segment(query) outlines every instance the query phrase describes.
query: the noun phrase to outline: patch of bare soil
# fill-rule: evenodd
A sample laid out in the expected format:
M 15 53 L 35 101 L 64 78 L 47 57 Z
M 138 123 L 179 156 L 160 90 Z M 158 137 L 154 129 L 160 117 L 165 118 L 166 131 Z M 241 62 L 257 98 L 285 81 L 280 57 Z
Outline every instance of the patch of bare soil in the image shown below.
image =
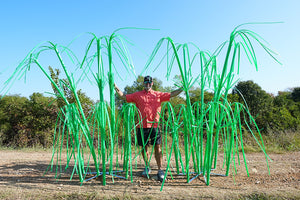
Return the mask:
M 140 178 L 140 172 L 143 168 L 142 164 L 137 164 L 137 169 L 133 169 L 133 180 L 116 178 L 112 180 L 111 176 L 107 175 L 107 185 L 103 186 L 100 177 L 84 182 L 82 186 L 77 175 L 70 180 L 72 167 L 58 179 L 55 179 L 55 172 L 48 172 L 44 174 L 50 162 L 52 153 L 44 151 L 34 152 L 27 152 L 7 150 L 0 150 L 0 199 L 104 199 L 182 199 L 269 199 L 300 199 L 300 152 L 296 152 L 283 154 L 268 154 L 273 161 L 269 162 L 270 168 L 270 174 L 269 176 L 265 157 L 263 153 L 254 153 L 246 155 L 249 172 L 248 178 L 245 167 L 240 154 L 241 161 L 240 166 L 236 161 L 237 171 L 234 170 L 233 165 L 230 171 L 230 175 L 226 177 L 212 174 L 209 186 L 206 185 L 203 176 L 199 176 L 188 184 L 185 176 L 173 174 L 173 180 L 169 174 L 161 192 L 161 183 L 157 181 L 155 163 L 151 161 L 152 170 L 150 179 Z M 217 168 L 212 172 L 216 174 L 225 174 L 225 169 L 222 170 L 223 158 L 220 154 Z M 121 172 L 119 176 L 125 176 Z M 65 163 L 64 159 L 61 163 Z

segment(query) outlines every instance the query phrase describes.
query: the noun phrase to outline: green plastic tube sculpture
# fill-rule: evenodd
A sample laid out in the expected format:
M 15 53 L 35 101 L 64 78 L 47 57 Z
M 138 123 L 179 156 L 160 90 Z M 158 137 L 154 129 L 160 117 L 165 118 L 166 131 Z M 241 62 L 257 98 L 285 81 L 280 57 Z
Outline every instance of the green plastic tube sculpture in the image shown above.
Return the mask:
M 143 151 L 138 149 L 136 142 L 135 131 L 136 125 L 142 122 L 138 110 L 134 104 L 124 104 L 121 110 L 115 109 L 114 74 L 121 78 L 119 74 L 120 66 L 116 67 L 117 60 L 123 65 L 126 72 L 131 75 L 135 75 L 135 70 L 127 45 L 128 41 L 117 32 L 123 29 L 119 29 L 108 36 L 97 37 L 94 33 L 89 33 L 91 38 L 87 45 L 83 58 L 79 59 L 70 48 L 71 44 L 67 46 L 58 45 L 51 42 L 36 46 L 18 66 L 1 91 L 6 93 L 15 81 L 25 76 L 32 66 L 36 65 L 42 72 L 56 90 L 55 96 L 63 100 L 64 104 L 59 110 L 53 141 L 53 154 L 48 170 L 53 170 L 53 166 L 56 165 L 56 178 L 65 170 L 73 166 L 71 180 L 76 173 L 81 183 L 90 179 L 85 179 L 92 173 L 94 177 L 102 176 L 102 184 L 106 186 L 106 175 L 111 175 L 113 182 L 119 171 L 125 173 L 123 178 L 128 179 L 129 174 L 133 182 L 132 170 L 136 168 L 139 157 Z M 203 51 L 193 43 L 177 44 L 169 37 L 159 40 L 148 60 L 142 72 L 149 70 L 158 56 L 162 56 L 154 71 L 161 67 L 161 63 L 166 59 L 166 76 L 168 80 L 175 65 L 178 69 L 182 80 L 174 84 L 184 90 L 186 104 L 173 106 L 169 102 L 162 105 L 161 117 L 159 122 L 163 135 L 163 152 L 167 159 L 166 168 L 166 175 L 161 186 L 161 191 L 169 174 L 172 179 L 173 174 L 186 176 L 187 183 L 201 175 L 209 186 L 211 173 L 217 166 L 217 158 L 219 153 L 219 145 L 223 146 L 225 172 L 224 176 L 228 176 L 233 163 L 233 171 L 236 171 L 236 159 L 239 159 L 239 146 L 241 149 L 247 173 L 249 176 L 243 144 L 243 129 L 247 129 L 251 133 L 266 156 L 267 167 L 269 158 L 266 153 L 260 131 L 249 111 L 243 104 L 236 102 L 229 102 L 227 98 L 229 92 L 236 82 L 235 77 L 239 74 L 241 51 L 245 53 L 249 61 L 257 68 L 257 60 L 252 42 L 256 42 L 276 61 L 275 53 L 266 46 L 262 38 L 257 34 L 249 30 L 240 28 L 246 24 L 237 27 L 233 30 L 228 41 L 221 44 L 213 54 Z M 89 77 L 93 77 L 99 92 L 99 101 L 94 106 L 91 113 L 84 113 L 77 91 L 79 82 L 90 81 Z M 40 55 L 47 52 L 53 52 L 66 78 L 55 82 L 39 61 Z M 192 105 L 189 91 L 191 87 L 198 84 L 201 91 L 198 101 Z M 69 103 L 64 88 L 68 87 L 75 99 L 74 103 Z M 217 66 L 217 59 L 225 48 L 225 59 L 221 67 Z M 208 102 L 204 102 L 206 90 L 212 91 L 214 97 Z M 105 102 L 104 91 L 108 82 L 109 92 L 109 103 Z M 62 170 L 62 155 L 66 148 L 66 167 Z M 162 52 L 163 44 L 166 44 L 166 52 Z M 254 124 L 255 130 L 251 129 L 249 124 Z M 65 64 L 64 58 L 67 58 L 69 64 Z M 255 132 L 259 134 L 259 138 L 255 137 Z M 247 115 L 250 121 L 245 121 Z M 174 156 L 174 163 L 170 162 Z M 121 170 L 119 163 L 123 165 Z

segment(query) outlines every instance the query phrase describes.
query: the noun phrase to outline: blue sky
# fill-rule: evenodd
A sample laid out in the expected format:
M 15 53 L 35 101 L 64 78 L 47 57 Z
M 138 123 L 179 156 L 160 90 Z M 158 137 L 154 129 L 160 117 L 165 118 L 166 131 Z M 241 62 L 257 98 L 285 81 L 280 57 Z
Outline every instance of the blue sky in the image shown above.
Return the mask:
M 241 66 L 240 80 L 252 80 L 260 85 L 265 90 L 276 95 L 278 91 L 283 91 L 293 87 L 300 87 L 300 68 L 299 64 L 300 46 L 300 1 L 296 0 L 263 0 L 240 1 L 236 0 L 229 1 L 175 0 L 154 0 L 150 1 L 138 0 L 110 0 L 62 1 L 54 0 L 50 1 L 18 0 L 0 1 L 0 22 L 1 26 L 0 49 L 0 87 L 30 50 L 40 43 L 46 41 L 66 45 L 75 37 L 81 33 L 92 32 L 98 36 L 109 35 L 117 28 L 126 27 L 155 28 L 159 31 L 127 30 L 120 32 L 141 48 L 143 53 L 132 54 L 137 74 L 141 73 L 148 56 L 160 38 L 168 36 L 178 43 L 194 42 L 203 50 L 213 52 L 223 41 L 228 40 L 231 32 L 237 25 L 249 22 L 285 22 L 280 24 L 262 25 L 253 25 L 244 27 L 261 35 L 280 56 L 283 66 L 279 65 L 263 52 L 258 50 L 259 69 L 257 71 L 246 63 Z M 50 84 L 37 67 L 32 67 L 27 76 L 26 83 L 22 80 L 16 82 L 7 94 L 19 94 L 27 97 L 34 92 L 51 92 Z M 94 99 L 98 99 L 97 88 L 89 83 L 84 83 L 81 87 L 86 94 Z M 116 77 L 116 81 L 120 88 L 133 83 L 134 76 L 123 80 Z M 160 71 L 155 71 L 152 75 L 162 80 L 165 86 L 172 84 L 170 81 L 166 81 L 165 74 Z M 78 40 L 74 48 L 85 48 L 88 40 Z M 47 57 L 44 66 L 47 70 L 48 65 L 56 66 Z

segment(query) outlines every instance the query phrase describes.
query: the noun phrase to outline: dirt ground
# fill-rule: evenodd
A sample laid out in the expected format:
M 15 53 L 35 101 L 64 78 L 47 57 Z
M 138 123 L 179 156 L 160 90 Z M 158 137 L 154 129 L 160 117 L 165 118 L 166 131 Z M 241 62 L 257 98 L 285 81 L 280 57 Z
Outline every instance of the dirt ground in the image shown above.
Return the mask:
M 139 176 L 143 166 L 139 164 L 137 169 L 133 169 L 133 181 L 115 178 L 113 183 L 111 176 L 107 176 L 107 182 L 106 187 L 102 185 L 100 177 L 84 182 L 81 186 L 77 174 L 70 180 L 71 172 L 62 174 L 59 179 L 55 179 L 55 172 L 48 172 L 44 175 L 50 161 L 52 153 L 48 151 L 26 152 L 10 150 L 0 150 L 0 199 L 108 199 L 300 199 L 300 152 L 296 152 L 283 154 L 268 154 L 273 161 L 269 163 L 270 165 L 270 176 L 268 172 L 265 158 L 263 153 L 254 153 L 246 154 L 248 167 L 250 176 L 247 176 L 244 164 L 241 160 L 241 165 L 237 165 L 237 174 L 233 175 L 233 167 L 227 177 L 212 175 L 209 186 L 206 185 L 202 176 L 199 176 L 188 184 L 184 175 L 174 175 L 172 180 L 169 176 L 161 192 L 161 184 L 156 178 L 155 162 L 151 163 L 153 167 L 150 179 L 146 179 Z M 217 168 L 212 172 L 218 174 L 225 174 L 225 170 L 222 168 L 223 158 L 220 154 Z

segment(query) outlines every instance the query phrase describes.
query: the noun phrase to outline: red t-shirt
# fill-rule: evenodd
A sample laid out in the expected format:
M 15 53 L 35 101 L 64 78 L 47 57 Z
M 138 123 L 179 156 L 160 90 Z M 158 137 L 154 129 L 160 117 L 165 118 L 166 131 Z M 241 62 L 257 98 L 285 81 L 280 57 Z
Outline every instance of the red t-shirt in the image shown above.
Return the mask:
M 170 93 L 166 93 L 155 91 L 151 89 L 148 92 L 145 90 L 126 95 L 126 101 L 130 103 L 135 103 L 141 114 L 141 119 L 143 119 L 142 124 L 143 124 L 143 128 L 151 128 L 152 126 L 157 129 L 158 123 L 152 123 L 154 122 L 158 122 L 159 120 L 159 115 L 161 111 L 161 103 L 170 100 Z

